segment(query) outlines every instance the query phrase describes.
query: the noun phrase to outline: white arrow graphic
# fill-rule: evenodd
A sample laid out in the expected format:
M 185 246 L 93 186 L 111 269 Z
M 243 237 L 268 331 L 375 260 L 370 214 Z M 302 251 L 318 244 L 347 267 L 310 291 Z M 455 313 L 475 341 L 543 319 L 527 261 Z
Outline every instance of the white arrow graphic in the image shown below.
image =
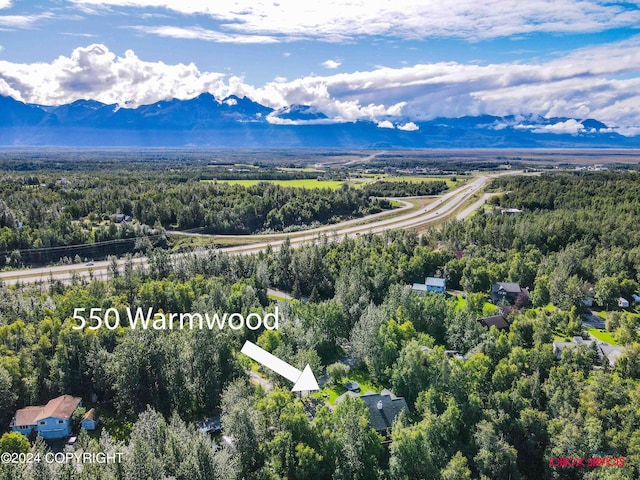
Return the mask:
M 316 379 L 308 363 L 302 372 L 299 370 L 251 342 L 247 340 L 241 350 L 242 353 L 294 383 L 292 391 L 296 392 L 301 391 L 309 391 L 320 390 Z

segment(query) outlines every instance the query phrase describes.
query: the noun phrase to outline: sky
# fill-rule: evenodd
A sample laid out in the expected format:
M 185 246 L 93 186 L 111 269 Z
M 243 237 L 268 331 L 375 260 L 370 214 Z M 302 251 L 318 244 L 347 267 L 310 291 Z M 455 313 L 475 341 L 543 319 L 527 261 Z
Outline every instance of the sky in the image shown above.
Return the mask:
M 0 0 L 0 93 L 31 104 L 58 105 L 86 98 L 130 108 L 170 98 L 188 99 L 207 91 L 221 100 L 230 95 L 245 96 L 275 109 L 298 103 L 317 107 L 334 121 L 375 120 L 382 128 L 396 125 L 389 119 L 401 117 L 410 130 L 421 120 L 469 115 L 532 115 L 600 120 L 624 135 L 640 135 L 640 0 L 484 0 L 323 0 L 233 0 Z M 576 133 L 583 127 L 578 122 L 564 121 L 553 127 L 560 133 Z

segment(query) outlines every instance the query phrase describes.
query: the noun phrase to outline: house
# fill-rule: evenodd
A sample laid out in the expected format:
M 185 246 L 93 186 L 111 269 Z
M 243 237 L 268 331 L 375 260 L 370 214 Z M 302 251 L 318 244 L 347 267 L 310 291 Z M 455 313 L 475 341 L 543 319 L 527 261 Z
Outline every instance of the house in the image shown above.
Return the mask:
M 509 330 L 510 324 L 504 315 L 493 315 L 495 316 L 484 317 L 477 320 L 480 324 L 482 326 L 489 329 L 493 326 L 494 327 L 499 330 Z
M 572 349 L 576 348 L 581 345 L 589 347 L 595 342 L 592 340 L 586 340 L 579 336 L 575 336 L 571 341 L 567 342 L 553 342 L 553 351 L 556 359 L 561 359 L 562 353 L 566 349 Z
M 431 277 L 427 277 L 424 284 L 420 283 L 414 283 L 412 286 L 412 290 L 419 293 L 423 294 L 427 292 L 445 293 L 446 289 L 446 279 L 442 278 Z
M 617 299 L 617 303 L 619 307 L 624 308 L 628 308 L 630 304 L 628 300 L 622 297 L 620 297 Z
M 515 208 L 506 208 L 500 210 L 502 215 L 513 215 L 518 214 L 522 212 L 522 210 Z
M 412 286 L 412 291 L 416 292 L 420 294 L 423 294 L 427 292 L 426 284 L 418 283 L 414 283 Z
M 81 428 L 86 430 L 91 431 L 96 429 L 99 423 L 99 419 L 96 412 L 95 408 L 91 408 L 84 416 L 81 422 Z
M 594 345 L 600 362 L 604 363 L 606 361 L 611 367 L 615 366 L 616 362 L 625 350 L 625 347 L 611 345 L 605 342 L 594 340 L 586 340 L 579 336 L 573 337 L 572 341 L 566 342 L 553 342 L 553 350 L 556 359 L 561 359 L 562 353 L 565 349 L 573 349 L 582 345 L 590 349 Z
M 445 293 L 446 289 L 446 279 L 442 278 L 431 277 L 427 277 L 425 281 L 426 289 L 427 291 L 432 292 L 441 293 Z
M 13 431 L 21 433 L 26 436 L 30 436 L 35 431 L 41 436 L 46 439 L 53 439 L 62 438 L 70 435 L 71 431 L 70 419 L 76 408 L 81 405 L 81 398 L 74 397 L 69 395 L 64 395 L 53 399 L 43 406 L 31 406 L 17 410 L 15 416 L 12 420 L 10 426 Z
M 385 389 L 379 394 L 368 392 L 362 395 L 349 391 L 342 395 L 336 399 L 336 404 L 340 404 L 347 396 L 358 397 L 363 400 L 368 409 L 370 414 L 369 423 L 378 433 L 387 434 L 390 430 L 396 417 L 403 411 L 408 412 L 408 407 L 404 397 L 397 397 L 390 391 Z
M 598 342 L 598 348 L 601 353 L 601 360 L 606 359 L 610 367 L 615 367 L 616 363 L 619 358 L 625 351 L 625 347 L 619 346 L 613 346 L 604 342 Z
M 518 283 L 508 282 L 499 282 L 491 285 L 491 299 L 494 304 L 514 304 L 519 296 L 522 294 L 528 295 L 528 291 L 521 288 Z

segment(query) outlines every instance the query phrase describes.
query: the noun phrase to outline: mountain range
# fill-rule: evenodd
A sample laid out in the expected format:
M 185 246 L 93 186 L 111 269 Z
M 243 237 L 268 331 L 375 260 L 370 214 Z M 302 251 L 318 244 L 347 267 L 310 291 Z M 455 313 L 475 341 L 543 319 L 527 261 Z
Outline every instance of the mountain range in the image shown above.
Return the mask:
M 380 121 L 335 122 L 315 107 L 304 105 L 293 105 L 277 110 L 257 103 L 246 97 L 230 96 L 221 100 L 205 93 L 188 100 L 171 99 L 133 108 L 123 108 L 116 104 L 106 104 L 93 100 L 78 100 L 70 104 L 55 106 L 27 104 L 6 96 L 0 96 L 0 146 L 137 146 L 142 147 L 165 146 L 252 147 L 320 147 L 375 148 L 634 148 L 640 147 L 640 136 L 623 136 L 596 119 L 549 118 L 536 115 L 500 116 L 485 115 L 454 118 L 438 118 L 425 121 L 411 121 L 406 118 L 386 118 Z

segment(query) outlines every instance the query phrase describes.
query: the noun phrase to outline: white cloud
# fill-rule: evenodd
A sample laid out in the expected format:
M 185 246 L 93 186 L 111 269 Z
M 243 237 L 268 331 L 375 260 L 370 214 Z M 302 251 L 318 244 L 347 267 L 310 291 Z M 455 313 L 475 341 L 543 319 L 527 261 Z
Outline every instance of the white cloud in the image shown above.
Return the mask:
M 87 38 L 95 38 L 97 35 L 89 33 L 68 32 L 67 32 L 60 32 L 60 34 L 68 36 L 80 37 Z
M 53 15 L 50 13 L 42 13 L 44 14 L 24 15 L 0 15 L 0 27 L 16 28 L 23 29 L 27 29 L 32 28 L 38 21 L 53 18 Z
M 577 134 L 585 131 L 584 126 L 579 122 L 573 119 L 570 119 L 565 121 L 547 125 L 518 125 L 514 128 L 522 130 L 530 130 L 534 133 L 542 133 L 565 134 L 577 135 Z
M 335 120 L 331 119 L 318 119 L 300 120 L 296 120 L 281 118 L 276 115 L 272 113 L 265 118 L 270 123 L 276 125 L 325 125 L 339 123 L 345 123 L 341 121 L 336 122 Z
M 126 106 L 134 106 L 169 98 L 191 98 L 202 92 L 210 92 L 220 99 L 230 95 L 245 96 L 275 109 L 294 104 L 309 105 L 326 114 L 332 121 L 345 122 L 363 119 L 379 121 L 402 115 L 406 123 L 397 128 L 412 129 L 421 121 L 434 118 L 486 114 L 501 116 L 534 114 L 546 117 L 596 118 L 622 133 L 636 132 L 640 123 L 640 35 L 628 41 L 578 50 L 562 58 L 535 64 L 503 63 L 483 66 L 450 62 L 423 64 L 400 68 L 384 68 L 323 76 L 311 75 L 295 79 L 277 78 L 263 85 L 250 85 L 241 77 L 201 71 L 193 64 L 169 64 L 143 61 L 132 50 L 119 57 L 102 44 L 75 49 L 69 57 L 61 56 L 49 63 L 22 64 L 0 61 L 0 93 L 34 103 L 47 104 L 68 103 L 80 98 L 91 98 L 108 103 L 132 102 Z M 560 124 L 555 130 L 578 131 L 575 124 Z M 510 125 L 516 125 L 521 121 L 516 119 Z M 500 123 L 492 128 L 503 128 Z
M 337 69 L 342 63 L 339 61 L 329 59 L 322 63 L 322 66 L 328 69 Z
M 385 120 L 377 123 L 378 128 L 394 129 L 395 127 L 392 122 L 389 121 L 389 120 Z
M 2 9 L 10 7 L 12 3 L 11 0 L 0 0 L 0 9 Z
M 275 37 L 266 35 L 246 35 L 225 33 L 198 27 L 192 27 L 188 28 L 169 26 L 133 26 L 132 28 L 143 33 L 149 33 L 164 37 L 188 39 L 196 39 L 220 43 L 249 44 L 257 43 L 261 44 L 278 43 L 281 41 Z
M 74 49 L 70 57 L 60 56 L 51 63 L 18 64 L 0 60 L 0 94 L 15 96 L 28 102 L 43 104 L 59 104 L 68 103 L 78 99 L 89 98 L 108 103 L 121 103 L 130 102 L 128 106 L 152 103 L 159 100 L 173 97 L 180 98 L 191 98 L 205 91 L 216 93 L 218 98 L 226 96 L 222 73 L 201 73 L 194 64 L 184 64 L 168 65 L 162 62 L 146 62 L 139 59 L 132 50 L 126 51 L 123 57 L 118 57 L 103 45 L 96 44 L 86 47 Z M 10 92 L 19 92 L 18 97 Z
M 412 122 L 408 122 L 408 123 L 401 125 L 400 124 L 397 128 L 400 130 L 407 131 L 415 131 L 419 130 L 419 126 Z
M 14 89 L 9 83 L 0 76 L 0 95 L 9 96 L 14 98 L 20 101 L 24 101 L 26 100 L 22 97 L 22 93 L 18 90 Z
M 640 12 L 637 8 L 627 7 L 622 3 L 598 0 L 486 0 L 481 3 L 464 0 L 452 2 L 413 0 L 396 0 L 392 2 L 384 0 L 326 0 L 322 2 L 307 0 L 280 0 L 276 2 L 248 0 L 237 0 L 231 2 L 196 0 L 71 0 L 75 4 L 85 9 L 105 7 L 137 7 L 151 10 L 155 14 L 159 8 L 187 15 L 207 15 L 221 23 L 222 29 L 249 35 L 281 36 L 296 39 L 315 39 L 332 42 L 340 42 L 358 37 L 383 35 L 409 39 L 453 37 L 475 40 L 525 34 L 533 32 L 597 32 L 620 27 L 636 27 L 640 22 Z

